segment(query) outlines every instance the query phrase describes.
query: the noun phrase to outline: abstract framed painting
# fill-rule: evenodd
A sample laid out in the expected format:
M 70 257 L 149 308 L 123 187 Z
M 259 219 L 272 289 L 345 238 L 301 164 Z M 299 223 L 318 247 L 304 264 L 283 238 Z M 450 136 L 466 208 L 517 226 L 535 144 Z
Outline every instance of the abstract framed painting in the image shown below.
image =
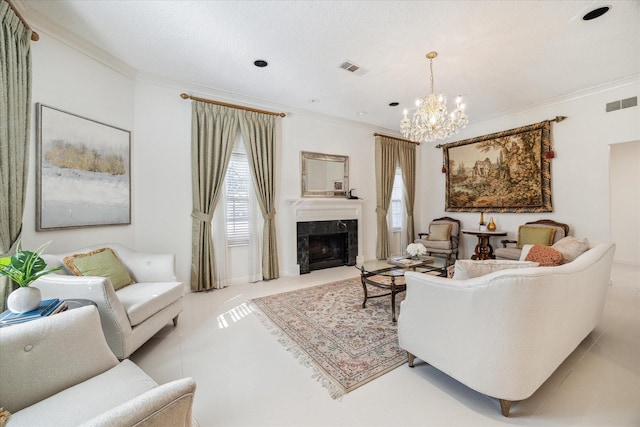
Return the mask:
M 550 156 L 546 155 L 550 150 L 550 122 L 546 121 L 531 125 L 442 145 L 446 172 L 446 196 L 445 210 L 451 212 L 552 212 Z
M 36 107 L 36 178 L 37 182 L 36 201 L 36 230 L 41 231 L 85 227 L 131 224 L 131 185 L 130 154 L 131 132 L 38 103 Z

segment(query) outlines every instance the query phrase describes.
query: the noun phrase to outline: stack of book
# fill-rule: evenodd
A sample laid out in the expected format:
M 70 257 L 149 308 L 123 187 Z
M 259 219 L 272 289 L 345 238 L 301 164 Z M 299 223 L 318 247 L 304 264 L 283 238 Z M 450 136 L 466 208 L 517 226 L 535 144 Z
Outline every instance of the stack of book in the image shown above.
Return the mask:
M 0 314 L 0 327 L 18 323 L 26 322 L 58 313 L 67 309 L 67 304 L 62 300 L 57 298 L 53 299 L 42 300 L 38 308 L 29 312 L 21 313 L 15 313 L 8 310 L 5 311 Z

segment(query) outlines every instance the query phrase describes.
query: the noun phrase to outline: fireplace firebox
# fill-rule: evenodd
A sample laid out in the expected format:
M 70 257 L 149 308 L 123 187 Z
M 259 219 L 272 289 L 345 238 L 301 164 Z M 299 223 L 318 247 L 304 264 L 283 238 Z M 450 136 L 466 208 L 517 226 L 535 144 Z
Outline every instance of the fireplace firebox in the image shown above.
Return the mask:
M 332 221 L 297 222 L 297 258 L 301 274 L 309 273 L 310 271 L 345 265 L 355 265 L 358 250 L 357 231 L 357 220 L 336 220 Z

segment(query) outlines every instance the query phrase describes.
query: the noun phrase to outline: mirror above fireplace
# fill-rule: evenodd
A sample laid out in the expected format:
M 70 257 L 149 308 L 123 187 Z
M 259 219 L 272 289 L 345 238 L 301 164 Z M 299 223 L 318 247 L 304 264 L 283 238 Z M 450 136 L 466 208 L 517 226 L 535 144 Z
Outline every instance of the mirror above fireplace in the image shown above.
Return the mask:
M 349 187 L 348 181 L 349 175 L 349 160 L 348 156 L 326 154 L 301 151 L 301 171 L 302 197 L 346 197 Z

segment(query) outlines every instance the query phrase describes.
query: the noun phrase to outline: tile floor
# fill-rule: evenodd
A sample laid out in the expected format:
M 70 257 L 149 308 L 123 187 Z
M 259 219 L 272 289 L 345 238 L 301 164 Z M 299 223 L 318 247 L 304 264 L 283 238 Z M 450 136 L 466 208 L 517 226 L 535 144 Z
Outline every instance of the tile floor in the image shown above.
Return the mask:
M 356 276 L 358 272 L 352 267 L 341 267 L 318 271 L 298 277 L 286 277 L 270 282 L 237 285 L 209 293 L 186 294 L 185 308 L 177 328 L 167 326 L 130 357 L 159 383 L 190 375 L 198 382 L 193 412 L 201 427 L 226 426 L 499 426 L 503 425 L 550 426 L 640 426 L 640 268 L 615 264 L 603 320 L 531 398 L 512 404 L 511 418 L 501 417 L 498 401 L 477 393 L 422 362 L 412 369 L 405 365 L 334 401 L 320 383 L 311 378 L 311 370 L 303 366 L 272 336 L 251 311 L 247 302 L 253 298 Z

